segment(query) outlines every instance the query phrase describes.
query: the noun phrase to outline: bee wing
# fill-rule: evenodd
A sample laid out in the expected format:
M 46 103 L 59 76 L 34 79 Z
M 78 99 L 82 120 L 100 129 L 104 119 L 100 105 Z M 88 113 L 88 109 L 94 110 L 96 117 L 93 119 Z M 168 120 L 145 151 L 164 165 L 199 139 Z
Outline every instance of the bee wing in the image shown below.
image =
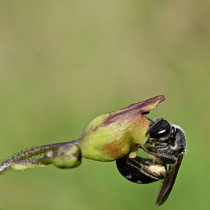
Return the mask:
M 156 205 L 160 206 L 161 205 L 166 201 L 172 189 L 176 179 L 177 174 L 181 164 L 183 158 L 183 154 L 179 155 L 179 156 L 176 164 L 170 166 L 169 170 L 164 181 L 163 182 L 162 186 L 159 193 L 156 203 Z

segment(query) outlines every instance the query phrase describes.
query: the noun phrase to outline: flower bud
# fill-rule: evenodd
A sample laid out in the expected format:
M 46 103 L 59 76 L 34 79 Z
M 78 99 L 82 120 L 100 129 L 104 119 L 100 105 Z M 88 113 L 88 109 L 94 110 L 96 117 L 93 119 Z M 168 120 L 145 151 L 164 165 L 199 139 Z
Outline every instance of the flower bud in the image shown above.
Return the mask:
M 58 148 L 52 155 L 52 159 L 51 157 L 52 162 L 56 167 L 64 169 L 73 168 L 79 166 L 81 163 L 81 151 L 78 145 L 77 144 L 73 144 L 69 143 L 70 144 L 67 144 Z
M 87 158 L 96 160 L 101 161 L 111 161 L 120 158 L 129 153 L 131 149 L 131 145 L 135 145 L 135 146 L 144 144 L 147 141 L 148 137 L 146 133 L 149 127 L 149 120 L 145 115 L 150 111 L 156 108 L 159 103 L 165 100 L 165 96 L 161 95 L 162 96 L 157 96 L 147 100 L 133 104 L 125 108 L 105 114 L 100 115 L 90 122 L 83 132 L 79 139 L 79 145 L 82 151 L 83 156 Z

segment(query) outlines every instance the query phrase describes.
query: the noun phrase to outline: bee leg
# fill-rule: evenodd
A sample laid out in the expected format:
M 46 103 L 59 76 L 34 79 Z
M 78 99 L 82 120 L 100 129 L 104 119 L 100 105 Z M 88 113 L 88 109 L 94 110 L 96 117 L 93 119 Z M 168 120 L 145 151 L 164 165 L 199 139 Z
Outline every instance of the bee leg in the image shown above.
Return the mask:
M 155 182 L 161 180 L 165 178 L 166 171 L 166 167 L 165 165 L 161 165 L 157 163 L 150 159 L 146 159 L 138 157 L 134 158 L 130 158 L 126 156 L 117 160 L 116 159 L 116 164 L 119 172 L 120 172 L 122 176 L 132 182 L 143 184 Z
M 178 158 L 174 155 L 170 153 L 170 151 L 169 146 L 154 146 L 149 143 L 151 142 L 146 142 L 142 147 L 141 145 L 141 149 L 149 155 L 154 157 L 156 159 L 156 163 L 163 164 L 174 164 L 176 163 Z

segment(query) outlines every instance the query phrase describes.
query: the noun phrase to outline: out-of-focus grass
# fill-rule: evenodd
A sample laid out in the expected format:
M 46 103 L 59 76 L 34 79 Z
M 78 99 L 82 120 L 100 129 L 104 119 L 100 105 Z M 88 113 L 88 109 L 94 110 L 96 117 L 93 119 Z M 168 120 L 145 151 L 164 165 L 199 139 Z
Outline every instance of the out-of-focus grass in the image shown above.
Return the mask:
M 167 95 L 167 101 L 149 115 L 153 117 L 162 117 L 180 125 L 185 129 L 188 142 L 188 151 L 185 157 L 174 188 L 167 202 L 160 209 L 180 210 L 188 208 L 195 209 L 208 209 L 210 204 L 208 192 L 210 170 L 209 165 L 209 109 L 210 105 L 209 92 L 210 65 L 209 52 L 210 47 L 209 2 L 192 0 L 164 1 L 130 1 L 118 0 L 98 1 L 94 0 L 86 1 L 31 1 L 24 0 L 20 1 L 0 1 L 0 8 L 0 148 L 0 156 L 1 160 L 24 148 L 37 145 L 73 139 L 77 137 L 88 122 L 99 114 L 126 106 L 131 103 L 146 99 L 159 94 Z M 121 177 L 117 171 L 114 163 L 101 163 L 83 159 L 83 163 L 79 168 L 68 171 L 59 170 L 53 167 L 29 170 L 22 172 L 9 172 L 0 178 L 0 209 L 76 209 L 80 210 L 97 209 L 148 209 L 155 209 L 154 203 L 158 192 L 159 183 L 148 185 L 139 185 L 130 183 Z

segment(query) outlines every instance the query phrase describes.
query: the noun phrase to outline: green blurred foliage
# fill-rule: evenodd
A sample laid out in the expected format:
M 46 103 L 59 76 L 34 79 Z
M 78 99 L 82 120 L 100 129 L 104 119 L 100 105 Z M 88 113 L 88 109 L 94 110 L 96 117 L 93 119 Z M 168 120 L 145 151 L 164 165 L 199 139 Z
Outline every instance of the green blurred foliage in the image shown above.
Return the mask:
M 192 209 L 208 209 L 210 204 L 209 197 L 210 173 L 209 160 L 210 137 L 209 130 L 210 49 L 209 1 L 184 0 L 170 1 L 145 0 L 141 1 L 108 0 L 104 1 L 93 0 L 85 1 L 78 0 L 64 1 L 47 0 L 43 1 L 13 0 L 0 0 L 0 7 L 0 146 L 0 155 L 1 161 L 22 149 L 45 144 L 74 139 L 78 137 L 86 124 L 96 116 L 160 94 L 165 94 L 168 99 L 149 115 L 154 118 L 163 117 L 172 122 L 181 125 L 186 131 L 188 146 L 188 151 L 185 157 L 174 188 L 167 202 L 160 208 L 173 210 Z M 63 210 L 68 209 L 87 210 L 98 209 L 102 210 L 109 209 L 121 210 L 132 209 L 157 209 L 154 205 L 160 183 L 145 185 L 139 185 L 131 183 L 121 177 L 116 168 L 114 162 L 108 163 L 102 163 L 89 160 L 83 160 L 83 164 L 76 169 L 66 171 L 58 169 L 52 166 L 46 169 L 38 168 L 27 170 L 23 173 L 11 171 L 0 177 L 0 209 L 6 209 L 35 210 L 40 209 Z

